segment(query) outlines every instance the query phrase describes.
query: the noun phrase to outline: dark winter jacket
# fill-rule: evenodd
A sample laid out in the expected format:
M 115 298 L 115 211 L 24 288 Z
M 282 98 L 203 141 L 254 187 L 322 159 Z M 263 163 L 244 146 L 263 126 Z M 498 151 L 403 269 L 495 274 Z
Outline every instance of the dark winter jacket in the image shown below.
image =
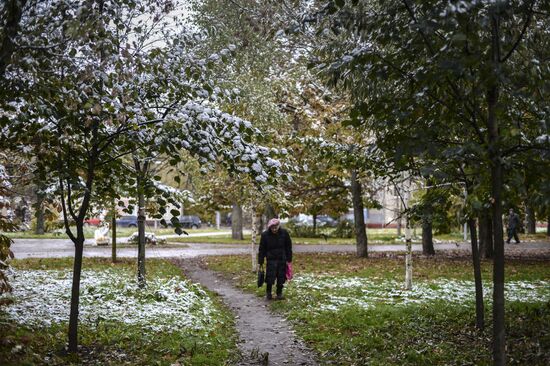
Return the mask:
M 514 213 L 508 216 L 508 227 L 510 230 L 514 230 L 519 228 L 520 222 L 518 214 Z
M 264 259 L 271 260 L 277 260 L 291 262 L 292 260 L 292 242 L 289 233 L 284 229 L 280 228 L 276 234 L 275 234 L 269 229 L 262 233 L 260 242 L 259 251 L 258 262 L 260 265 L 264 263 Z

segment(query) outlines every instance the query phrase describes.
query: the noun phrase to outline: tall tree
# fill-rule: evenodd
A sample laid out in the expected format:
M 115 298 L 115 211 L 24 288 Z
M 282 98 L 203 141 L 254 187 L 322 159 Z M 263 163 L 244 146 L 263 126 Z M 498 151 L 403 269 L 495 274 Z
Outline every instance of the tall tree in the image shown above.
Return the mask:
M 0 79 L 3 78 L 7 67 L 11 62 L 11 58 L 17 47 L 14 41 L 17 37 L 20 31 L 20 23 L 27 0 L 6 0 L 1 6 L 0 11 L 2 24 L 0 22 Z
M 231 224 L 232 230 L 232 239 L 239 240 L 244 240 L 243 233 L 243 212 L 242 208 L 239 203 L 234 202 L 232 206 L 232 213 L 231 217 L 232 225 Z
M 320 55 L 325 58 L 320 65 L 332 75 L 334 81 L 350 89 L 355 97 L 355 108 L 352 114 L 352 124 L 368 124 L 378 135 L 380 143 L 387 132 L 402 130 L 404 139 L 391 141 L 393 148 L 386 150 L 411 169 L 421 161 L 410 159 L 431 150 L 433 142 L 446 142 L 447 151 L 466 159 L 470 153 L 476 153 L 489 168 L 494 248 L 493 301 L 493 358 L 496 365 L 505 364 L 504 309 L 504 248 L 502 229 L 502 204 L 503 160 L 512 158 L 518 151 L 543 148 L 536 137 L 543 131 L 535 121 L 543 115 L 544 98 L 549 98 L 543 81 L 548 77 L 549 68 L 539 66 L 548 53 L 544 32 L 548 24 L 548 1 L 477 3 L 461 4 L 402 0 L 377 4 L 367 1 L 355 1 L 348 5 L 343 1 L 330 1 L 321 13 L 321 28 L 329 29 L 327 46 L 320 50 Z M 518 140 L 513 133 L 519 126 L 528 138 Z M 537 90 L 537 95 L 511 92 L 518 89 Z M 480 166 L 471 157 L 463 162 Z M 456 132 L 449 141 L 449 128 Z M 533 68 L 518 67 L 522 63 Z
M 52 1 L 51 7 L 40 7 L 35 13 L 23 14 L 20 28 L 29 31 L 16 40 L 18 45 L 39 40 L 52 45 L 46 58 L 42 49 L 13 54 L 20 62 L 10 65 L 10 77 L 18 82 L 16 99 L 0 98 L 2 113 L 0 118 L 2 146 L 25 149 L 29 155 L 42 157 L 37 162 L 42 181 L 57 183 L 57 194 L 61 203 L 66 233 L 75 245 L 69 328 L 69 352 L 77 352 L 80 284 L 84 238 L 84 220 L 97 193 L 115 190 L 109 177 L 116 176 L 125 187 L 131 186 L 132 176 L 127 174 L 122 158 L 137 150 L 144 143 L 161 145 L 161 151 L 176 159 L 183 148 L 198 156 L 205 169 L 219 162 L 229 167 L 244 166 L 259 184 L 266 182 L 276 167 L 265 163 L 270 149 L 259 151 L 250 141 L 256 132 L 248 122 L 215 109 L 210 104 L 217 94 L 207 79 L 207 67 L 218 60 L 220 56 L 207 60 L 198 58 L 192 50 L 193 38 L 173 30 L 179 28 L 177 18 L 170 18 L 177 25 L 168 27 L 163 15 L 173 10 L 169 5 L 152 2 L 124 0 L 116 1 L 92 1 L 81 3 L 77 12 L 67 1 Z M 163 95 L 162 103 L 153 108 L 143 103 L 145 94 L 152 90 Z M 150 126 L 161 126 L 163 141 L 147 131 Z M 134 133 L 143 133 L 144 140 L 133 139 Z M 159 32 L 149 32 L 152 23 Z M 70 228 L 69 221 L 74 221 L 76 229 Z M 255 154 L 255 158 L 242 158 L 248 154 Z M 151 43 L 151 38 L 166 42 Z M 51 31 L 52 24 L 61 26 Z
M 356 170 L 352 170 L 351 175 L 351 187 L 354 210 L 354 221 L 356 240 L 356 245 L 357 247 L 356 252 L 358 257 L 368 257 L 368 243 L 367 239 L 365 222 L 363 204 L 363 198 L 361 184 L 358 180 Z

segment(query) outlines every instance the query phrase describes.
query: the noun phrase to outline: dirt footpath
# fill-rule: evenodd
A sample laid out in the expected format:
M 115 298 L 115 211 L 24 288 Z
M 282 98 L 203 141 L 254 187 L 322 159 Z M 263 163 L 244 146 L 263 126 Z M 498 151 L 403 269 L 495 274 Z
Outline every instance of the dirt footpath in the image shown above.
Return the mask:
M 236 319 L 236 326 L 240 339 L 239 347 L 242 357 L 238 365 L 317 365 L 314 354 L 308 349 L 302 341 L 297 338 L 288 322 L 283 318 L 270 312 L 267 301 L 254 295 L 242 292 L 217 275 L 214 271 L 208 270 L 198 257 L 187 259 L 176 259 L 175 262 L 180 266 L 187 277 L 221 296 L 226 305 L 233 311 Z

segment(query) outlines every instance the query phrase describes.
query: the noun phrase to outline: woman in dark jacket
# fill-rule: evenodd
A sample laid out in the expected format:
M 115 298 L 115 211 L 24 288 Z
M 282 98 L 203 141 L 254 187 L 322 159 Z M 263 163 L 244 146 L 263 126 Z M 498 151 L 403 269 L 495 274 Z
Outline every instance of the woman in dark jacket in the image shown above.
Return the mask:
M 266 299 L 272 299 L 272 284 L 277 280 L 276 291 L 277 299 L 282 299 L 283 286 L 286 280 L 286 270 L 287 262 L 292 262 L 292 243 L 289 233 L 284 229 L 280 228 L 280 221 L 274 218 L 269 221 L 267 230 L 262 233 L 260 241 L 258 263 L 262 266 L 265 258 L 267 258 L 266 277 Z

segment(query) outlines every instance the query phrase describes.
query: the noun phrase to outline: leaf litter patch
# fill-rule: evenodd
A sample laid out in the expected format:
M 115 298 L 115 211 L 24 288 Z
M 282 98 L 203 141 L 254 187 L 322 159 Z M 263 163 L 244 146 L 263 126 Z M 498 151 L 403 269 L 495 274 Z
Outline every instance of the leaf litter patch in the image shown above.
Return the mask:
M 312 311 L 337 311 L 343 307 L 354 306 L 365 308 L 371 308 L 379 304 L 386 304 L 402 306 L 440 301 L 449 302 L 458 305 L 470 305 L 475 299 L 475 286 L 473 281 L 441 279 L 429 281 L 416 282 L 411 290 L 405 290 L 402 282 L 391 280 L 381 280 L 358 277 L 335 277 L 324 275 L 312 275 L 307 274 L 295 276 L 289 289 L 293 296 L 309 305 Z M 540 281 L 511 281 L 505 283 L 505 297 L 507 301 L 533 303 L 550 301 L 550 281 L 538 280 Z M 484 299 L 492 299 L 492 285 L 484 283 Z M 312 302 L 310 297 L 315 297 L 316 301 Z
M 153 336 L 155 333 L 187 330 L 198 333 L 208 332 L 214 322 L 220 322 L 218 312 L 208 294 L 197 285 L 177 277 L 151 279 L 143 290 L 137 287 L 136 280 L 128 274 L 110 269 L 102 270 L 83 270 L 81 282 L 80 311 L 79 320 L 83 323 L 96 325 L 102 322 L 122 322 L 126 324 L 139 326 Z M 10 280 L 14 289 L 10 297 L 13 301 L 10 305 L 0 308 L 7 318 L 25 326 L 40 327 L 68 321 L 69 317 L 72 274 L 71 270 L 18 270 L 13 273 Z

